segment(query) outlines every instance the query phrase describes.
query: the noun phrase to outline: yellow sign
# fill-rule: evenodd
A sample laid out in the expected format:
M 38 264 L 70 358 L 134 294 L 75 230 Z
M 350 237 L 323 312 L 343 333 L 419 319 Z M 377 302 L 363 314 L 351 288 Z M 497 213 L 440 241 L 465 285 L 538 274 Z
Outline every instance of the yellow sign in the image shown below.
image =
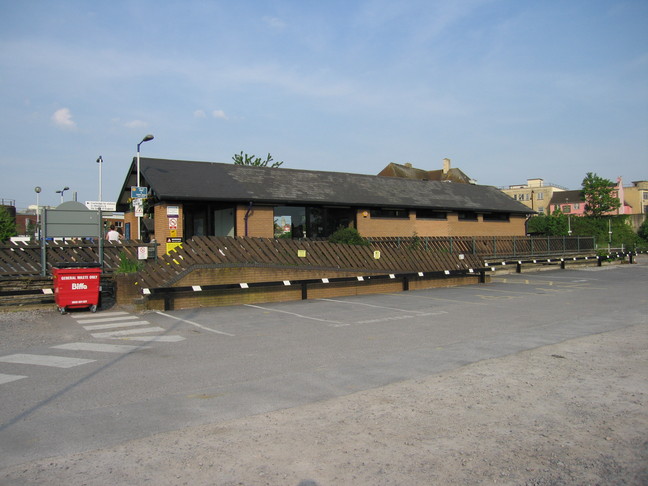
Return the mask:
M 381 256 L 380 251 L 376 251 L 378 250 L 374 251 L 373 255 L 374 259 L 380 259 Z
M 297 253 L 298 257 L 303 258 L 304 258 L 308 255 L 307 254 L 306 250 L 299 249 Z
M 177 237 L 177 229 L 171 229 L 170 232 L 170 237 Z

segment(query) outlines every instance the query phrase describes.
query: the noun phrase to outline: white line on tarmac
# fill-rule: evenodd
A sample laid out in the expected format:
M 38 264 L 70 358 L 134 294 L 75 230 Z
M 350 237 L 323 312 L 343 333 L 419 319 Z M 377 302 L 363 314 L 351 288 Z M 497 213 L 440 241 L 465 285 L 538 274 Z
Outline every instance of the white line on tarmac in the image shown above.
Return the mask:
M 245 306 L 273 312 L 283 313 L 291 315 L 305 319 L 313 320 L 321 322 L 325 322 L 333 324 L 347 326 L 347 324 L 341 322 L 307 316 L 299 314 L 278 309 L 267 308 L 265 307 L 254 305 L 249 304 L 245 304 Z
M 82 342 L 76 342 L 74 343 L 70 343 L 54 346 L 51 348 L 79 351 L 92 351 L 97 352 L 120 353 L 124 353 L 143 348 L 140 346 L 113 344 Z
M 8 383 L 14 381 L 24 378 L 26 378 L 26 376 L 20 375 L 0 374 L 0 384 Z
M 129 322 L 122 322 L 106 324 L 102 324 L 86 326 L 83 326 L 85 330 L 91 331 L 94 330 L 109 329 L 125 327 L 129 327 L 143 325 L 150 325 L 150 322 L 146 321 L 133 321 Z
M 423 311 L 419 311 L 407 309 L 394 308 L 390 307 L 376 305 L 359 302 L 351 301 L 347 301 L 331 299 L 322 298 L 317 300 L 348 304 L 355 305 L 360 305 L 364 306 L 384 309 L 398 311 L 408 313 L 414 313 L 426 315 L 430 315 Z M 447 313 L 446 311 L 442 311 L 442 313 Z
M 177 335 L 159 335 L 157 336 L 132 336 L 121 338 L 121 339 L 129 341 L 152 342 L 177 342 L 185 340 L 185 338 L 181 336 Z
M 180 321 L 197 327 L 207 331 L 228 336 L 233 337 L 236 335 L 225 332 L 209 328 L 200 324 L 187 320 L 176 317 L 159 311 L 155 312 L 160 315 Z
M 12 355 L 4 356 L 0 357 L 0 361 L 8 363 L 23 364 L 27 364 L 52 367 L 65 368 L 69 368 L 88 363 L 94 362 L 95 360 L 76 358 L 58 356 L 46 355 L 18 354 L 14 354 Z
M 113 312 L 101 312 L 98 316 L 93 318 L 97 319 L 99 318 L 110 317 L 128 315 L 128 312 L 120 311 L 117 311 Z M 81 314 L 70 314 L 70 316 L 77 320 L 81 319 L 85 319 L 89 318 L 86 312 Z
M 142 333 L 160 332 L 166 330 L 160 327 L 147 327 L 149 328 L 144 328 L 128 330 L 118 331 L 114 331 L 102 333 L 96 333 L 90 334 L 96 338 L 117 338 L 123 336 L 134 335 Z
M 112 317 L 106 317 L 85 319 L 81 319 L 77 321 L 80 324 L 87 324 L 105 322 L 127 321 L 130 320 L 138 319 L 138 317 L 133 315 L 126 315 L 128 316 Z

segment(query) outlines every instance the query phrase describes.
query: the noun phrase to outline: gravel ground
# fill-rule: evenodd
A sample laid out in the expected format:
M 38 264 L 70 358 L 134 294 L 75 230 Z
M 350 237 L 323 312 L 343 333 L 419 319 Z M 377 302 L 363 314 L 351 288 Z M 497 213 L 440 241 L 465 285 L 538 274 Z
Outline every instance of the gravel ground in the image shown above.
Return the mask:
M 452 371 L 290 409 L 146 437 L 106 449 L 36 461 L 0 470 L 1 485 L 290 485 L 296 486 L 438 484 L 585 485 L 648 485 L 648 323 L 635 326 L 472 364 Z

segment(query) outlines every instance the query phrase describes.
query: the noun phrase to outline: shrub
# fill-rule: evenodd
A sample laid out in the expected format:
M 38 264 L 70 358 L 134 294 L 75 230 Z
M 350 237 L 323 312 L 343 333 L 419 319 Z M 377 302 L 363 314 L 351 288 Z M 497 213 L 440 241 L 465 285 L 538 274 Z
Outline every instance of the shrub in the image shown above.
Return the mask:
M 117 274 L 118 273 L 136 273 L 142 268 L 143 264 L 142 262 L 135 260 L 131 260 L 126 253 L 122 251 L 120 254 L 120 263 L 119 267 L 115 270 Z
M 332 243 L 336 243 L 358 245 L 368 246 L 369 242 L 361 236 L 355 228 L 348 228 L 340 228 L 333 233 L 329 238 L 328 241 Z

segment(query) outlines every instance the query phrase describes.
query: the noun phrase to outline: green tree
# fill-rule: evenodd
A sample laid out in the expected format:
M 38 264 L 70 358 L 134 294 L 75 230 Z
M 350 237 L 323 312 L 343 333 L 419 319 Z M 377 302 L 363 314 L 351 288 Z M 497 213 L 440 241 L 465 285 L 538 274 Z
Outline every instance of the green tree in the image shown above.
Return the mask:
M 648 242 L 648 219 L 646 219 L 639 228 L 637 233 L 639 237 Z
M 611 180 L 600 177 L 596 174 L 591 172 L 586 174 L 582 182 L 581 196 L 585 202 L 584 210 L 586 216 L 600 217 L 619 208 L 621 204 L 618 197 L 614 196 L 615 187 Z
M 563 213 L 560 209 L 556 209 L 553 214 L 543 214 L 531 217 L 528 222 L 527 227 L 527 232 L 533 235 L 556 236 L 568 235 L 569 224 L 568 223 L 568 216 Z
M 274 161 L 270 153 L 268 153 L 266 159 L 264 160 L 254 155 L 249 155 L 246 153 L 244 154 L 242 150 L 240 154 L 236 154 L 232 157 L 235 165 L 242 165 L 251 166 L 266 167 L 270 164 L 270 168 L 276 168 L 280 167 L 283 163 L 283 161 Z
M 16 228 L 16 223 L 14 219 L 7 210 L 4 206 L 0 206 L 0 242 L 4 243 L 11 237 L 17 235 Z

